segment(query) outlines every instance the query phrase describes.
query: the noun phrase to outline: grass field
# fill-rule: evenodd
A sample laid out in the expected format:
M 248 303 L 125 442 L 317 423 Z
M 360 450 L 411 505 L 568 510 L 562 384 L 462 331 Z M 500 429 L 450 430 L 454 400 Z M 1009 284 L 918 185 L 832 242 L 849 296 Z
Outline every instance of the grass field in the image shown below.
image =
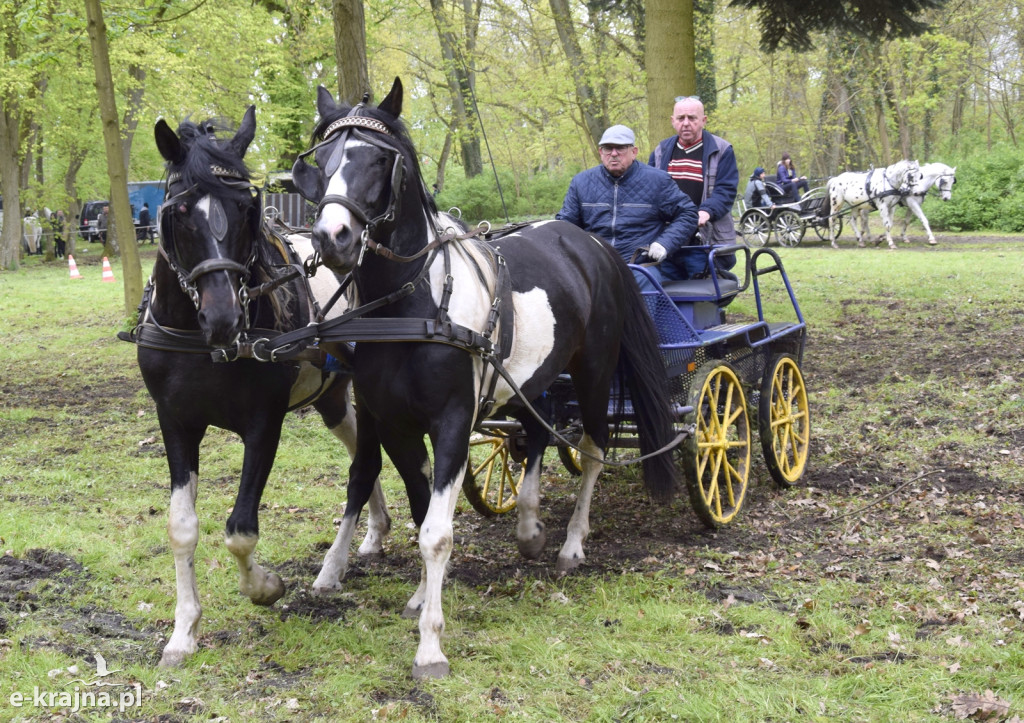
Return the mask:
M 154 408 L 140 381 L 132 347 L 114 338 L 126 324 L 121 283 L 103 283 L 95 249 L 76 256 L 83 280 L 69 280 L 66 264 L 32 259 L 0 279 L 0 720 L 441 721 L 859 721 L 1020 720 L 1024 715 L 1024 377 L 1024 245 L 1018 238 L 944 239 L 938 248 L 832 250 L 815 243 L 781 251 L 810 329 L 804 368 L 814 420 L 811 466 L 799 487 L 778 492 L 761 464 L 755 469 L 746 505 L 735 522 L 719 532 L 703 531 L 684 496 L 660 508 L 645 500 L 634 471 L 605 472 L 595 496 L 587 563 L 571 577 L 554 576 L 554 561 L 574 499 L 572 481 L 551 451 L 542 492 L 550 544 L 541 562 L 521 561 L 515 548 L 513 515 L 485 520 L 460 500 L 452 572 L 444 594 L 450 678 L 416 683 L 409 675 L 418 634 L 415 622 L 398 617 L 419 576 L 419 555 L 401 483 L 386 464 L 385 486 L 394 523 L 384 560 L 355 561 L 340 595 L 324 603 L 308 593 L 343 506 L 347 456 L 314 415 L 290 415 L 261 513 L 259 559 L 286 579 L 290 591 L 271 609 L 255 607 L 239 593 L 233 560 L 223 545 L 223 525 L 233 501 L 242 448 L 234 435 L 212 429 L 204 440 L 198 506 L 202 532 L 196 560 L 203 613 L 199 653 L 177 670 L 155 667 L 174 618 L 174 571 L 166 537 L 168 474 Z M 765 300 L 769 319 L 785 313 L 786 301 L 776 292 Z M 736 318 L 755 313 L 751 298 L 729 307 Z M 111 706 L 82 697 L 109 691 Z

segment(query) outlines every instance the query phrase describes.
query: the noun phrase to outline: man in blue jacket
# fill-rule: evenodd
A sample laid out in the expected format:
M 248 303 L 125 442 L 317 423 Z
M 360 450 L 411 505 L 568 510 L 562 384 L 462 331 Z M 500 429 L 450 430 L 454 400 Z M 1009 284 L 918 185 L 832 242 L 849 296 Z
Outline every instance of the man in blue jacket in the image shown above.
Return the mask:
M 677 134 L 662 141 L 650 155 L 649 164 L 667 172 L 698 207 L 700 227 L 704 244 L 735 244 L 736 236 L 731 210 L 737 194 L 739 179 L 735 154 L 730 143 L 704 129 L 707 119 L 702 101 L 694 96 L 676 98 L 671 121 Z M 706 264 L 706 256 L 694 255 L 688 258 L 687 266 L 692 274 L 699 273 Z M 730 263 L 724 259 L 719 259 L 728 267 L 736 262 L 733 256 Z
M 613 246 L 627 262 L 631 261 L 635 252 L 642 247 L 649 247 L 648 256 L 661 264 L 649 269 L 658 280 L 686 279 L 685 270 L 672 262 L 672 254 L 690 243 L 697 229 L 698 210 L 667 173 L 635 161 L 638 154 L 633 131 L 624 125 L 615 125 L 606 130 L 599 143 L 601 165 L 583 171 L 572 179 L 561 209 L 555 217 L 570 222 L 602 238 Z M 646 279 L 638 278 L 644 288 Z

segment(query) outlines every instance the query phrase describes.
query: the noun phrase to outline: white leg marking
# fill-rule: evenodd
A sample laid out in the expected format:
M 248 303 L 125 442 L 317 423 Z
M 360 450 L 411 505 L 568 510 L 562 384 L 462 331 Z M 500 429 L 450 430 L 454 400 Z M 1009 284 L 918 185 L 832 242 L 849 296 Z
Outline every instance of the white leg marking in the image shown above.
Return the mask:
M 254 554 L 258 541 L 258 535 L 237 534 L 225 537 L 225 545 L 235 558 L 239 568 L 239 579 L 240 591 L 249 598 L 254 604 L 268 606 L 277 601 L 285 593 L 285 587 L 280 577 L 275 573 L 266 571 L 255 562 Z
M 583 455 L 581 459 L 582 474 L 580 487 L 574 512 L 567 529 L 566 540 L 558 555 L 556 570 L 560 573 L 568 573 L 580 565 L 585 559 L 583 544 L 589 534 L 589 512 L 593 491 L 598 477 L 603 468 L 603 463 Z M 604 459 L 602 452 L 589 435 L 584 435 L 580 445 L 581 450 L 600 459 Z
M 176 580 L 176 600 L 174 629 L 171 637 L 164 649 L 159 665 L 163 667 L 177 666 L 198 649 L 196 637 L 201 616 L 201 611 L 194 566 L 195 551 L 197 547 L 199 524 L 195 509 L 198 479 L 193 473 L 188 484 L 172 492 L 169 509 L 168 528 L 169 542 L 174 559 Z
M 344 516 L 334 542 L 326 554 L 322 567 L 313 585 L 313 593 L 318 594 L 325 594 L 342 589 L 340 582 L 347 570 L 349 551 L 356 525 L 356 516 Z
M 520 489 L 516 504 L 518 517 L 517 526 L 517 542 L 520 553 L 527 559 L 535 559 L 539 558 L 546 544 L 546 531 L 544 523 L 540 520 L 539 511 L 540 462 L 532 469 L 528 468 Z
M 464 463 L 457 474 L 444 491 L 433 495 L 419 537 L 419 544 L 424 563 L 424 575 L 425 583 L 424 600 L 419 620 L 420 641 L 414 660 L 412 674 L 415 679 L 445 677 L 449 672 L 449 664 L 441 649 L 441 637 L 445 625 L 442 604 L 442 587 L 453 544 L 453 532 L 452 521 L 461 481 L 465 471 Z
M 416 590 L 407 603 L 401 615 L 402 618 L 411 619 L 418 619 L 426 598 L 426 566 L 421 564 L 421 578 Z
M 375 556 L 383 554 L 383 542 L 390 531 L 392 523 L 387 508 L 386 499 L 378 478 L 375 482 L 368 504 L 367 533 L 358 550 L 361 556 Z M 347 404 L 348 410 L 342 422 L 331 431 L 345 446 L 351 459 L 355 456 L 356 433 L 356 416 L 350 400 Z M 339 529 L 338 537 L 325 557 L 324 569 L 328 564 L 342 533 Z M 331 565 L 343 573 L 344 567 L 347 567 L 347 560 L 340 568 L 337 561 L 331 561 Z

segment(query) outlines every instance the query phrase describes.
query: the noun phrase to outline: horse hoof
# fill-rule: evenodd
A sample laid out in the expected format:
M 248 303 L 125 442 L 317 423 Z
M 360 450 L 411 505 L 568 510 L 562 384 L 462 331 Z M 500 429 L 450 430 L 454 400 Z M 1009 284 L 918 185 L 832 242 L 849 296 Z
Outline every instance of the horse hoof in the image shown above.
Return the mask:
M 446 677 L 450 674 L 450 667 L 448 662 L 444 661 L 421 666 L 414 664 L 412 670 L 412 676 L 414 680 L 434 679 L 438 679 Z
M 283 596 L 286 588 L 279 575 L 275 573 L 268 573 L 266 580 L 265 592 L 250 598 L 254 604 L 267 607 L 272 605 Z
M 314 596 L 321 597 L 325 597 L 330 596 L 341 591 L 342 589 L 340 582 L 336 582 L 333 584 L 314 584 L 311 591 Z
M 543 523 L 538 522 L 533 536 L 527 539 L 518 539 L 517 541 L 519 552 L 524 558 L 532 560 L 538 559 L 542 553 L 546 543 L 546 533 Z
M 933 246 L 938 245 L 938 242 L 935 240 L 933 239 L 928 241 L 928 244 Z
M 403 619 L 418 619 L 420 614 L 420 609 L 414 607 L 406 606 L 403 610 L 400 617 Z
M 839 246 L 834 242 L 832 242 L 831 244 L 831 248 L 839 250 Z
M 556 564 L 556 572 L 563 575 L 568 574 L 576 570 L 583 561 L 583 558 L 575 556 L 571 558 L 565 558 L 559 557 Z
M 190 653 L 182 650 L 171 650 L 165 647 L 158 665 L 159 668 L 174 668 L 178 667 L 183 663 Z
M 857 247 L 860 248 L 865 248 L 866 246 L 864 242 L 858 242 Z

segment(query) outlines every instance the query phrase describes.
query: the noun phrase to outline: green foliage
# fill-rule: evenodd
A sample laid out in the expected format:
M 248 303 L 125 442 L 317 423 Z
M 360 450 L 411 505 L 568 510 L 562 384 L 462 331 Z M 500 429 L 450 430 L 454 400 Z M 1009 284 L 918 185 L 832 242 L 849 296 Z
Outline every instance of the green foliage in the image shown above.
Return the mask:
M 957 180 L 951 201 L 946 203 L 930 198 L 923 209 L 933 229 L 953 231 L 976 231 L 989 229 L 1010 232 L 1024 231 L 1024 151 L 1010 147 L 1000 147 L 990 152 L 972 156 L 954 164 L 957 170 Z
M 502 223 L 507 216 L 511 219 L 527 219 L 550 218 L 560 209 L 572 175 L 567 172 L 542 172 L 517 182 L 509 170 L 500 168 L 497 175 L 501 188 L 500 194 L 493 172 L 488 169 L 484 174 L 467 180 L 460 174 L 449 178 L 443 191 L 437 198 L 438 207 L 444 210 L 453 207 L 460 209 L 463 217 L 470 225 L 485 220 L 495 223 Z

